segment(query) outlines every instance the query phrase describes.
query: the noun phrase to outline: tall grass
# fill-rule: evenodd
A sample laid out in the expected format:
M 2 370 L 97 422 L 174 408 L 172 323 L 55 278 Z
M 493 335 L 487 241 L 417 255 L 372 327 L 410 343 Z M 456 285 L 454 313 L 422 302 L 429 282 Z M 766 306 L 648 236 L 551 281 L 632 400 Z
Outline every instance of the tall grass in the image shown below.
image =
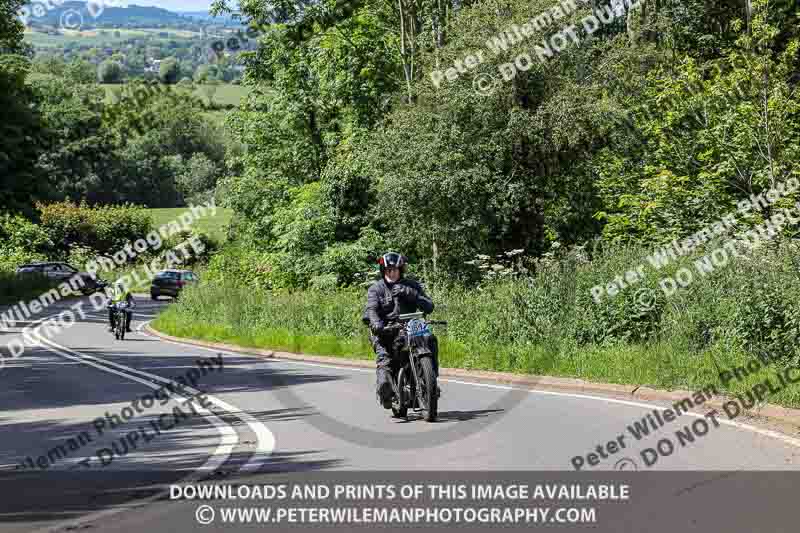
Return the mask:
M 575 255 L 541 265 L 533 278 L 487 283 L 477 288 L 434 286 L 428 288 L 437 306 L 436 318 L 450 321 L 448 328 L 436 331 L 441 340 L 441 362 L 442 366 L 576 377 L 625 384 L 696 390 L 717 382 L 718 371 L 746 363 L 761 354 L 777 359 L 776 368 L 797 364 L 800 359 L 800 280 L 797 250 L 790 246 L 771 246 L 736 259 L 704 277 L 692 265 L 696 257 L 684 258 L 662 269 L 645 268 L 645 279 L 616 296 L 594 303 L 590 291 L 593 286 L 606 283 L 642 263 L 642 249 L 618 249 L 587 263 Z M 366 330 L 360 320 L 366 295 L 364 290 L 274 292 L 233 285 L 207 284 L 185 291 L 180 302 L 161 315 L 154 325 L 167 333 L 244 345 L 327 355 L 372 358 Z M 659 280 L 683 267 L 693 270 L 694 282 L 668 296 L 659 288 Z M 799 391 L 787 389 L 769 400 L 800 407 Z M 769 374 L 766 370 L 744 382 L 730 383 L 732 392 L 743 390 Z

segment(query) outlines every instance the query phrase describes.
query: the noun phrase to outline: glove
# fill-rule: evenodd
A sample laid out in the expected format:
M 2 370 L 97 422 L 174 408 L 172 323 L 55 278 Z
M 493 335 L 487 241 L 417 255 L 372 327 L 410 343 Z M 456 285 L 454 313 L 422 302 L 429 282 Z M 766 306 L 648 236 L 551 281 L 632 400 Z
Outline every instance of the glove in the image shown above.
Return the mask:
M 384 324 L 382 321 L 378 320 L 379 321 L 371 321 L 369 327 L 373 334 L 376 335 L 383 333 L 384 328 Z
M 398 284 L 395 284 L 392 288 L 392 294 L 394 297 L 398 297 L 405 301 L 416 302 L 418 295 L 418 291 L 412 287 Z

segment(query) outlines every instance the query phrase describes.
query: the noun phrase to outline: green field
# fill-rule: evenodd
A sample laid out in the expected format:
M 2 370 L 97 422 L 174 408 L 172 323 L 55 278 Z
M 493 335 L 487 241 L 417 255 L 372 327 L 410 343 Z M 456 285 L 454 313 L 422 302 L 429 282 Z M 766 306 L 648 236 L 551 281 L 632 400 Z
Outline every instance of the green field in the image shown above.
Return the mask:
M 193 228 L 199 232 L 207 234 L 222 244 L 227 238 L 227 229 L 233 215 L 233 209 L 221 208 L 218 207 L 215 216 L 208 216 L 200 218 L 193 224 Z M 187 208 L 153 208 L 147 210 L 152 217 L 155 226 L 166 224 L 177 219 L 180 214 L 184 212 Z
M 218 104 L 238 106 L 241 99 L 248 95 L 251 87 L 239 85 L 225 84 L 223 85 L 218 85 L 216 91 L 213 95 L 213 101 Z M 205 99 L 206 97 L 204 86 L 200 86 L 195 90 L 195 94 Z
M 249 94 L 250 88 L 246 86 L 227 84 L 217 85 L 212 97 L 213 103 L 220 105 L 230 105 L 237 106 L 242 98 Z M 100 84 L 106 91 L 106 99 L 109 103 L 114 101 L 114 94 L 125 88 L 123 84 Z M 195 84 L 193 94 L 205 102 L 208 102 L 208 98 L 209 92 L 207 88 L 211 86 L 201 84 Z M 176 90 L 186 90 L 178 86 L 171 87 Z
M 100 29 L 77 31 L 61 29 L 59 35 L 54 35 L 28 29 L 24 32 L 24 41 L 36 46 L 56 48 L 63 47 L 68 43 L 75 43 L 89 45 L 115 44 L 133 38 L 149 38 L 157 41 L 161 40 L 166 41 L 170 40 L 181 41 L 196 41 L 202 38 L 201 33 L 170 28 L 142 29 Z
M 238 105 L 241 99 L 249 93 L 251 87 L 235 85 L 219 85 L 213 96 L 213 103 L 220 105 Z M 204 111 L 203 114 L 209 121 L 218 125 L 224 124 L 226 117 L 230 111 L 225 109 Z M 106 84 L 99 84 L 106 90 L 106 102 L 113 103 L 115 100 L 114 94 L 124 87 L 124 85 Z M 37 73 L 29 73 L 27 78 L 28 82 L 49 78 L 53 75 Z M 208 102 L 207 95 L 203 90 L 201 86 L 195 85 L 195 89 L 193 93 L 204 102 Z M 178 91 L 182 89 L 175 87 Z

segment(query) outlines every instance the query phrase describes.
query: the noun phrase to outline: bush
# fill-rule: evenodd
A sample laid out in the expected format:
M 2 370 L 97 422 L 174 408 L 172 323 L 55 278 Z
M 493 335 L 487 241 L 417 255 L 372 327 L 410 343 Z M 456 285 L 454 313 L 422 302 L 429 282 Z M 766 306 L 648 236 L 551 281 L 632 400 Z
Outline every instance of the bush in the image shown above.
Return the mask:
M 265 289 L 271 287 L 269 274 L 272 270 L 267 261 L 267 254 L 243 243 L 238 243 L 225 246 L 222 251 L 211 258 L 204 278 L 217 284 Z
M 178 258 L 183 260 L 183 264 L 187 266 L 194 265 L 198 263 L 206 263 L 218 250 L 219 246 L 218 242 L 207 234 L 190 231 L 182 231 L 172 236 L 165 241 L 157 257 L 165 261 L 169 253 L 176 253 Z M 203 247 L 202 251 L 197 252 L 188 244 L 181 248 L 189 255 L 189 259 L 185 258 L 183 252 L 179 250 L 172 252 L 179 245 L 191 238 L 196 238 L 202 243 Z
M 85 265 L 91 261 L 95 261 L 99 254 L 94 250 L 86 246 L 75 244 L 71 244 L 69 254 L 66 260 L 70 265 L 80 269 Z
M 145 209 L 131 205 L 117 206 L 90 207 L 85 204 L 77 205 L 68 201 L 49 204 L 36 204 L 40 213 L 41 225 L 51 238 L 57 255 L 65 259 L 69 255 L 71 246 L 77 245 L 90 248 L 101 254 L 112 254 L 120 250 L 127 243 L 144 237 L 152 230 L 152 220 Z
M 44 261 L 48 258 L 45 255 L 27 251 L 19 248 L 2 248 L 0 251 L 0 273 L 13 273 L 19 265 L 26 263 L 40 261 Z
M 179 66 L 177 60 L 174 58 L 167 58 L 161 62 L 159 69 L 159 80 L 165 84 L 173 84 L 177 82 L 179 71 Z
M 124 76 L 124 67 L 116 61 L 106 60 L 99 65 L 97 73 L 97 78 L 99 83 L 114 84 L 122 83 Z
M 270 252 L 260 250 L 253 246 L 243 244 L 242 240 L 226 245 L 210 262 L 208 272 L 209 277 L 219 282 L 261 287 L 266 289 L 305 288 L 313 287 L 326 290 L 361 285 L 373 279 L 376 271 L 375 257 L 386 247 L 379 235 L 371 231 L 364 231 L 360 239 L 350 243 L 336 243 L 328 246 L 317 244 L 323 250 L 317 255 L 299 245 L 302 236 L 307 238 L 304 246 L 317 246 L 308 237 L 312 232 L 298 231 L 298 235 L 291 235 L 299 244 L 289 247 L 291 251 Z M 298 224 L 303 231 L 309 227 Z
M 23 254 L 40 255 L 49 253 L 53 251 L 54 245 L 47 231 L 40 226 L 20 216 L 14 216 L 3 214 L 0 218 L 0 249 L 3 255 L 10 254 L 12 250 L 17 254 Z
M 21 264 L 38 261 L 43 261 L 47 259 L 47 254 L 53 250 L 53 243 L 46 232 L 39 226 L 20 216 L 11 216 L 3 213 L 0 217 L 0 273 L 13 275 L 17 267 Z M 6 294 L 11 294 L 11 288 L 3 287 Z M 20 289 L 24 293 L 25 289 Z

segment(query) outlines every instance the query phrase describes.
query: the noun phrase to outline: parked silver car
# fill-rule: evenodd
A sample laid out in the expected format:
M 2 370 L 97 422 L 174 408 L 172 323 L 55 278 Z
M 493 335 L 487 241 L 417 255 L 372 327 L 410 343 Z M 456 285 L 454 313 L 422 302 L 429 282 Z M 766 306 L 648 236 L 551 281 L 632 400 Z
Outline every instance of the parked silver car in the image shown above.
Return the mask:
M 38 262 L 20 265 L 16 270 L 16 274 L 21 276 L 30 275 L 44 276 L 51 279 L 55 282 L 62 282 L 70 280 L 75 276 L 79 276 L 83 280 L 81 292 L 88 295 L 100 290 L 108 284 L 104 281 L 97 278 L 86 272 L 82 272 L 68 264 L 63 262 Z

